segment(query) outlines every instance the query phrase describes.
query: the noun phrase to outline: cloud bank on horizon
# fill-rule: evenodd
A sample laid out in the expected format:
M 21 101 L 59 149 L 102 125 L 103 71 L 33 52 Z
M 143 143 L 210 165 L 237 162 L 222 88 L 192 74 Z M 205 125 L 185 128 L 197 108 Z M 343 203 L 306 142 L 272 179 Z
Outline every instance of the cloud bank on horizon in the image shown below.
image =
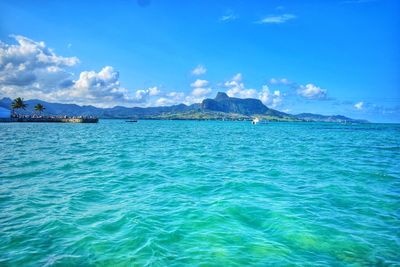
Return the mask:
M 75 75 L 69 70 L 80 62 L 77 57 L 65 57 L 57 55 L 52 49 L 47 47 L 45 43 L 32 40 L 24 36 L 18 35 L 11 35 L 18 44 L 8 44 L 1 42 L 0 47 L 0 95 L 12 97 L 20 96 L 29 99 L 35 98 L 53 102 L 68 103 L 74 103 L 84 105 L 92 105 L 100 107 L 112 107 L 117 105 L 136 106 L 146 106 L 176 104 L 180 101 L 191 104 L 196 101 L 202 101 L 201 97 L 211 92 L 210 88 L 204 88 L 206 80 L 198 80 L 192 84 L 193 88 L 193 93 L 189 95 L 173 92 L 162 94 L 161 90 L 156 86 L 145 89 L 130 90 L 120 86 L 119 72 L 110 66 L 105 66 L 99 71 L 82 71 L 77 79 L 74 79 Z M 192 72 L 196 75 L 205 74 L 206 68 L 199 66 Z
M 226 92 L 231 97 L 260 99 L 265 105 L 275 108 L 281 104 L 284 96 L 280 90 L 271 91 L 267 84 L 262 85 L 260 89 L 247 88 L 244 84 L 242 74 L 238 73 L 222 84 L 222 88 L 214 89 L 208 80 L 198 78 L 190 84 L 191 92 L 163 92 L 157 85 L 146 89 L 137 89 L 133 91 L 120 85 L 120 73 L 111 66 L 105 66 L 98 72 L 93 70 L 83 71 L 76 77 L 71 68 L 79 64 L 80 60 L 76 57 L 65 57 L 58 55 L 42 41 L 36 41 L 20 35 L 12 35 L 17 44 L 7 44 L 2 42 L 0 48 L 0 95 L 11 97 L 23 97 L 29 99 L 41 99 L 47 101 L 66 103 L 74 103 L 82 105 L 92 105 L 100 107 L 112 107 L 117 105 L 134 106 L 151 106 L 170 105 L 182 103 L 188 104 L 199 103 L 204 99 L 221 90 Z M 317 99 L 326 97 L 327 91 L 312 84 L 298 85 L 298 96 L 309 99 Z M 198 65 L 190 72 L 195 76 L 203 76 L 208 70 L 202 65 Z M 273 78 L 270 83 L 271 86 L 282 84 L 294 86 L 286 79 L 277 80 Z

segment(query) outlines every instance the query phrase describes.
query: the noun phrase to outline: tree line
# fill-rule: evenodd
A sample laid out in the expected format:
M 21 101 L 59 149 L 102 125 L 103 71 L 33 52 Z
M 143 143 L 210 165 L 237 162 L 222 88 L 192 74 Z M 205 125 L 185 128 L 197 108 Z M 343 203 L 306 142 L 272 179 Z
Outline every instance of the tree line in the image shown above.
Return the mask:
M 15 115 L 17 110 L 25 110 L 28 105 L 24 102 L 23 98 L 19 97 L 18 97 L 14 99 L 11 104 L 12 114 Z M 45 109 L 45 107 L 41 104 L 39 103 L 34 106 L 34 110 L 38 112 L 40 115 Z

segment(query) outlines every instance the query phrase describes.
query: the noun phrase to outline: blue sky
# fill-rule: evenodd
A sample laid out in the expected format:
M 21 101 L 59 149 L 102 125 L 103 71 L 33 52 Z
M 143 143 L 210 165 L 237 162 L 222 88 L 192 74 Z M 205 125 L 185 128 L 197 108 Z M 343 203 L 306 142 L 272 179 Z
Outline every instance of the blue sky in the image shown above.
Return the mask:
M 174 1 L 170 0 L 80 1 L 14 1 L 2 0 L 0 4 L 0 36 L 3 58 L 0 62 L 0 97 L 21 95 L 26 98 L 41 98 L 48 101 L 109 106 L 117 105 L 137 106 L 167 105 L 182 102 L 190 104 L 215 95 L 219 91 L 224 91 L 234 97 L 257 97 L 270 107 L 291 113 L 310 112 L 324 114 L 339 114 L 381 122 L 400 122 L 400 33 L 400 1 L 390 0 L 304 1 Z

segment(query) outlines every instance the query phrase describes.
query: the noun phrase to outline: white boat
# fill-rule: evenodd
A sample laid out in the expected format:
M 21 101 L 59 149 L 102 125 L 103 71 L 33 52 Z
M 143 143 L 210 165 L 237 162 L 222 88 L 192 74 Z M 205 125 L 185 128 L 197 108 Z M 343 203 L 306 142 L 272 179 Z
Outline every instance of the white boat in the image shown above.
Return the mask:
M 259 118 L 255 117 L 257 118 L 255 118 L 252 120 L 252 124 L 254 124 L 254 125 L 258 123 L 259 123 L 260 119 L 259 121 Z

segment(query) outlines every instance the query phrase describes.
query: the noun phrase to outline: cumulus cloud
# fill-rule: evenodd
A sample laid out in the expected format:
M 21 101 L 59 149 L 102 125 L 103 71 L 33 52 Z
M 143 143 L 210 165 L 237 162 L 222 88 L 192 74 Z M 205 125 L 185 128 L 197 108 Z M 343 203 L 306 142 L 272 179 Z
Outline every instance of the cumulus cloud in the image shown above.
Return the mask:
M 284 23 L 288 21 L 296 18 L 296 16 L 292 14 L 283 14 L 281 15 L 270 15 L 258 21 L 257 23 L 262 24 L 280 24 Z
M 83 105 L 92 105 L 100 107 L 112 107 L 117 105 L 130 106 L 140 106 L 171 105 L 181 103 L 191 104 L 200 102 L 212 92 L 207 80 L 198 79 L 191 84 L 192 89 L 191 93 L 176 92 L 164 93 L 156 86 L 145 89 L 139 89 L 135 91 L 131 91 L 121 86 L 119 72 L 111 66 L 106 66 L 97 71 L 93 70 L 83 71 L 76 76 L 68 69 L 79 63 L 78 57 L 65 57 L 58 55 L 43 42 L 38 42 L 22 36 L 13 36 L 16 42 L 15 44 L 7 44 L 0 41 L 0 96 L 15 97 L 23 97 L 27 99 L 40 99 L 51 102 L 72 103 Z M 206 68 L 200 65 L 193 70 L 193 74 L 200 75 L 206 73 Z
M 136 94 L 136 99 L 140 99 L 141 100 L 147 98 L 145 97 L 158 96 L 156 95 L 160 94 L 160 89 L 156 86 L 145 89 L 143 89 L 137 90 L 135 96 Z
M 193 89 L 190 94 L 185 97 L 184 99 L 184 103 L 187 104 L 199 103 L 209 95 L 212 91 L 212 90 L 209 86 L 209 82 L 206 80 L 197 79 L 197 80 L 190 84 L 190 85 Z
M 154 101 L 154 105 L 159 106 L 163 106 L 174 105 L 183 103 L 184 104 L 189 105 L 197 103 L 201 103 L 205 98 L 209 97 L 212 92 L 212 88 L 209 86 L 209 82 L 206 80 L 198 79 L 193 82 L 189 85 L 192 87 L 192 91 L 188 93 L 174 91 L 172 92 L 162 94 L 159 98 Z
M 74 103 L 82 105 L 93 105 L 101 107 L 111 107 L 116 105 L 131 106 L 162 106 L 183 103 L 188 104 L 199 103 L 213 93 L 209 81 L 202 79 L 197 79 L 190 84 L 191 90 L 187 93 L 175 91 L 167 93 L 162 91 L 157 86 L 131 91 L 121 85 L 119 72 L 111 66 L 106 66 L 98 70 L 91 70 L 83 71 L 75 76 L 69 69 L 79 63 L 79 59 L 75 57 L 65 57 L 58 55 L 43 42 L 38 42 L 22 36 L 13 36 L 16 42 L 15 44 L 7 44 L 0 41 L 0 96 L 16 97 L 20 96 L 29 99 L 39 98 L 46 101 L 66 103 Z M 283 99 L 283 94 L 278 90 L 271 90 L 265 85 L 260 89 L 246 88 L 241 73 L 237 73 L 233 78 L 223 83 L 229 96 L 242 98 L 258 98 L 266 105 L 274 107 L 280 105 Z M 309 98 L 316 98 L 327 91 L 308 83 L 305 87 L 299 86 L 299 94 Z M 283 85 L 298 86 L 284 78 L 279 79 L 271 79 L 269 85 Z M 205 74 L 207 70 L 204 66 L 199 65 L 191 72 L 195 75 Z
M 202 65 L 198 65 L 197 67 L 192 70 L 192 74 L 197 76 L 205 74 L 207 71 L 207 69 Z
M 208 86 L 209 82 L 206 80 L 197 79 L 195 82 L 191 83 L 191 87 L 194 87 L 195 88 Z
M 231 80 L 225 82 L 223 85 L 229 89 L 225 92 L 231 97 L 248 98 L 255 98 L 258 92 L 254 89 L 247 89 L 242 81 L 242 75 L 241 73 L 237 73 L 237 74 L 233 76 Z
M 37 42 L 23 36 L 17 35 L 10 36 L 18 43 L 16 44 L 7 44 L 0 41 L 0 88 L 7 87 L 9 91 L 14 87 L 31 87 L 31 90 L 35 90 L 35 88 L 40 88 L 46 90 L 46 86 L 41 86 L 45 83 L 48 82 L 52 88 L 71 75 L 62 68 L 76 65 L 80 61 L 75 57 L 64 57 L 56 55 L 52 49 L 47 48 L 44 42 Z
M 298 95 L 308 99 L 325 99 L 327 95 L 327 90 L 321 88 L 313 84 L 309 83 L 310 84 L 304 85 L 306 86 L 300 85 L 297 91 Z
M 195 88 L 191 93 L 193 96 L 198 97 L 203 97 L 209 95 L 211 92 L 212 91 L 211 88 Z
M 327 100 L 327 90 L 319 87 L 314 84 L 311 83 L 304 85 L 299 84 L 286 78 L 271 78 L 269 81 L 269 85 L 278 86 L 282 86 L 288 89 L 289 89 L 290 95 L 294 93 L 306 99 L 323 100 Z
M 212 90 L 209 86 L 209 82 L 206 80 L 197 79 L 197 80 L 190 84 L 192 91 L 188 93 L 174 91 L 168 93 L 164 93 L 157 98 L 153 103 L 153 105 L 158 106 L 166 106 L 179 104 L 184 103 L 182 104 L 190 105 L 196 103 L 200 103 L 211 94 Z
M 49 96 L 57 100 L 60 99 L 64 102 L 69 102 L 81 104 L 92 104 L 104 107 L 109 107 L 121 104 L 137 103 L 143 100 L 143 96 L 145 93 L 149 94 L 149 91 L 137 91 L 135 96 L 131 96 L 129 91 L 125 88 L 120 87 L 119 72 L 110 66 L 106 66 L 98 72 L 94 71 L 85 71 L 81 72 L 78 80 L 72 82 L 71 86 L 64 89 L 56 90 L 50 93 Z
M 57 55 L 51 48 L 48 48 L 44 42 L 38 42 L 23 36 L 17 35 L 12 35 L 17 44 L 7 44 L 0 41 L 0 95 L 11 97 L 16 97 L 20 96 L 27 99 L 38 98 L 47 101 L 82 104 L 92 104 L 98 106 L 107 107 L 122 104 L 126 105 L 139 104 L 147 101 L 149 97 L 158 95 L 160 91 L 157 87 L 153 87 L 142 90 L 138 90 L 133 94 L 127 89 L 120 86 L 119 76 L 119 72 L 110 66 L 103 67 L 99 72 L 93 71 L 84 71 L 80 73 L 77 80 L 72 73 L 67 70 L 79 63 L 79 59 L 75 57 L 65 57 Z
M 182 102 L 184 98 L 185 94 L 181 92 L 171 92 L 155 100 L 154 105 L 157 106 L 168 106 L 182 103 Z
M 167 106 L 179 104 L 183 103 L 183 102 L 185 98 L 185 93 L 181 92 L 172 91 L 172 92 L 163 93 L 160 95 L 153 101 L 148 105 L 153 106 Z
M 242 75 L 241 73 L 237 73 L 237 74 L 233 76 L 231 80 L 225 82 L 224 84 L 228 89 L 226 93 L 231 97 L 246 98 L 257 98 L 257 90 L 253 89 L 247 89 L 242 81 Z
M 362 102 L 357 102 L 359 103 L 354 104 L 354 108 L 358 110 L 362 110 L 364 105 L 365 104 L 361 101 Z
M 242 80 L 242 74 L 238 73 L 230 80 L 225 82 L 223 85 L 229 89 L 225 92 L 231 97 L 246 98 L 255 98 L 261 100 L 264 104 L 268 106 L 275 107 L 281 104 L 283 97 L 280 91 L 276 90 L 271 93 L 267 85 L 262 86 L 262 90 L 258 90 L 250 88 L 246 88 Z
M 259 98 L 265 105 L 273 107 L 276 107 L 280 105 L 282 101 L 282 95 L 280 91 L 278 90 L 276 90 L 272 92 L 270 92 L 269 87 L 266 85 L 265 84 L 262 88 L 261 92 L 259 92 Z

